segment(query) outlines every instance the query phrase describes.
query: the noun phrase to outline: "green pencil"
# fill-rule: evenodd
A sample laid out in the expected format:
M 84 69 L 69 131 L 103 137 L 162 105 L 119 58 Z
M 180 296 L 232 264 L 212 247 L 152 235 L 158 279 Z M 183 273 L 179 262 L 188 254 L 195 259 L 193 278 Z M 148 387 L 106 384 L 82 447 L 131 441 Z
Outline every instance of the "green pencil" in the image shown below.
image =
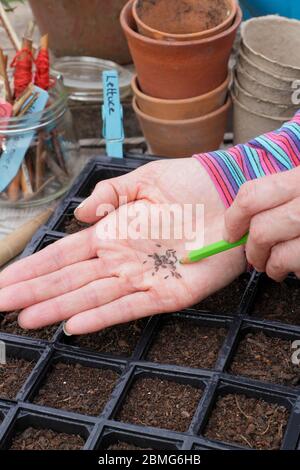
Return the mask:
M 223 240 L 207 246 L 200 249 L 194 250 L 188 253 L 187 257 L 180 260 L 180 264 L 191 264 L 202 260 L 215 255 L 246 244 L 248 239 L 249 234 L 246 234 L 242 239 L 237 242 L 233 243 L 229 243 Z

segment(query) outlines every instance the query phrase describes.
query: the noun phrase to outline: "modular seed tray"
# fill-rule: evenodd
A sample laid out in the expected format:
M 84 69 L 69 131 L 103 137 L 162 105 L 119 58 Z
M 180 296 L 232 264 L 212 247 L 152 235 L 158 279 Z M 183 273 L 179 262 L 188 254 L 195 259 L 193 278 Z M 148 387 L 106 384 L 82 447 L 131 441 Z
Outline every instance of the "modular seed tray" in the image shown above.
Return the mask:
M 175 450 L 272 448 L 297 449 L 300 444 L 300 368 L 291 364 L 292 342 L 300 339 L 300 288 L 299 281 L 291 276 L 284 285 L 275 287 L 263 276 L 254 273 L 226 289 L 217 301 L 169 315 L 163 315 L 129 325 L 114 327 L 99 334 L 76 338 L 66 338 L 60 325 L 54 329 L 47 340 L 38 336 L 13 335 L 1 328 L 0 338 L 6 345 L 8 360 L 13 357 L 12 368 L 17 366 L 6 389 L 7 397 L 0 387 L 0 448 L 7 449 L 11 447 L 16 437 L 28 430 L 24 435 L 24 443 L 31 427 L 77 436 L 84 449 L 135 449 Z M 89 195 L 98 181 L 123 174 L 148 161 L 128 157 L 124 161 L 96 158 L 88 164 L 48 224 L 39 231 L 23 254 L 27 256 L 66 236 L 63 230 L 65 220 L 82 200 Z M 234 291 L 236 305 L 226 302 Z M 84 402 L 78 402 L 79 395 L 84 396 Z

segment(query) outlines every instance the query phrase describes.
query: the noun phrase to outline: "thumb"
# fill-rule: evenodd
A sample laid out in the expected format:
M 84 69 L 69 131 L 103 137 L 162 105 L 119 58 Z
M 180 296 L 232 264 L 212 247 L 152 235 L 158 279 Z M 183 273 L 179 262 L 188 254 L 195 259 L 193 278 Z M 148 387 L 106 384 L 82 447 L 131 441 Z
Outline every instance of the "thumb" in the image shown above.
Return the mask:
M 122 205 L 135 201 L 138 197 L 139 186 L 138 183 L 138 170 L 130 173 L 116 178 L 99 182 L 96 186 L 92 194 L 80 204 L 74 213 L 75 217 L 79 220 L 86 223 L 95 223 Z

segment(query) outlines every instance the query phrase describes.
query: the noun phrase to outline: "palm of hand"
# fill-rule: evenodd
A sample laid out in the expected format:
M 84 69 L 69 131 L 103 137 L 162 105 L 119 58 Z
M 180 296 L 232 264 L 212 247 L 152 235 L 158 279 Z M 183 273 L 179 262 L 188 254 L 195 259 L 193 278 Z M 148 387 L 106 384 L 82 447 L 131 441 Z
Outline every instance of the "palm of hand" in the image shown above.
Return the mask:
M 6 287 L 0 294 L 0 309 L 10 310 L 25 307 L 20 318 L 21 325 L 32 329 L 69 318 L 67 329 L 70 333 L 77 334 L 95 331 L 111 325 L 158 313 L 175 311 L 192 305 L 229 283 L 242 272 L 245 266 L 243 250 L 239 249 L 209 259 L 195 265 L 183 266 L 176 264 L 176 271 L 171 262 L 184 255 L 186 238 L 149 239 L 148 229 L 152 224 L 146 224 L 143 217 L 139 224 L 135 219 L 128 238 L 120 240 L 110 236 L 117 229 L 128 227 L 128 210 L 145 215 L 145 207 L 156 214 L 163 204 L 176 204 L 175 215 L 182 204 L 203 204 L 205 208 L 204 227 L 206 245 L 222 238 L 224 208 L 208 176 L 194 159 L 173 161 L 164 161 L 145 166 L 136 173 L 133 184 L 136 193 L 129 204 L 121 207 L 84 232 L 71 236 L 27 260 L 21 261 L 23 265 L 10 268 L 0 278 L 0 287 Z M 179 218 L 172 228 L 183 229 L 183 221 Z M 159 266 L 155 265 L 155 257 L 167 256 Z M 87 212 L 83 210 L 79 217 L 85 221 Z M 26 278 L 21 272 L 29 273 Z M 141 240 L 141 233 L 146 236 Z M 63 280 L 58 290 L 57 285 Z M 47 286 L 46 292 L 41 289 Z

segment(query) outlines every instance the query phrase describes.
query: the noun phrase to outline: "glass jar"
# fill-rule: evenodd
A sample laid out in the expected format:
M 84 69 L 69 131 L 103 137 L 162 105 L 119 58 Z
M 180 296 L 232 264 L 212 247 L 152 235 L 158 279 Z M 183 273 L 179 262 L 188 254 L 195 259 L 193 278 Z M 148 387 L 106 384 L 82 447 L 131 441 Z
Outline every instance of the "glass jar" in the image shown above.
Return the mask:
M 4 151 L 10 139 L 13 139 L 13 145 L 16 151 L 26 152 L 22 165 L 17 175 L 0 195 L 0 207 L 31 207 L 46 204 L 63 195 L 68 189 L 81 168 L 79 146 L 76 139 L 72 120 L 72 116 L 68 107 L 68 95 L 65 91 L 61 77 L 56 77 L 53 81 L 53 85 L 49 91 L 49 100 L 47 106 L 42 112 L 30 114 L 34 118 L 29 120 L 26 114 L 22 117 L 0 118 L 0 150 Z M 28 148 L 28 140 L 30 140 L 30 144 Z

